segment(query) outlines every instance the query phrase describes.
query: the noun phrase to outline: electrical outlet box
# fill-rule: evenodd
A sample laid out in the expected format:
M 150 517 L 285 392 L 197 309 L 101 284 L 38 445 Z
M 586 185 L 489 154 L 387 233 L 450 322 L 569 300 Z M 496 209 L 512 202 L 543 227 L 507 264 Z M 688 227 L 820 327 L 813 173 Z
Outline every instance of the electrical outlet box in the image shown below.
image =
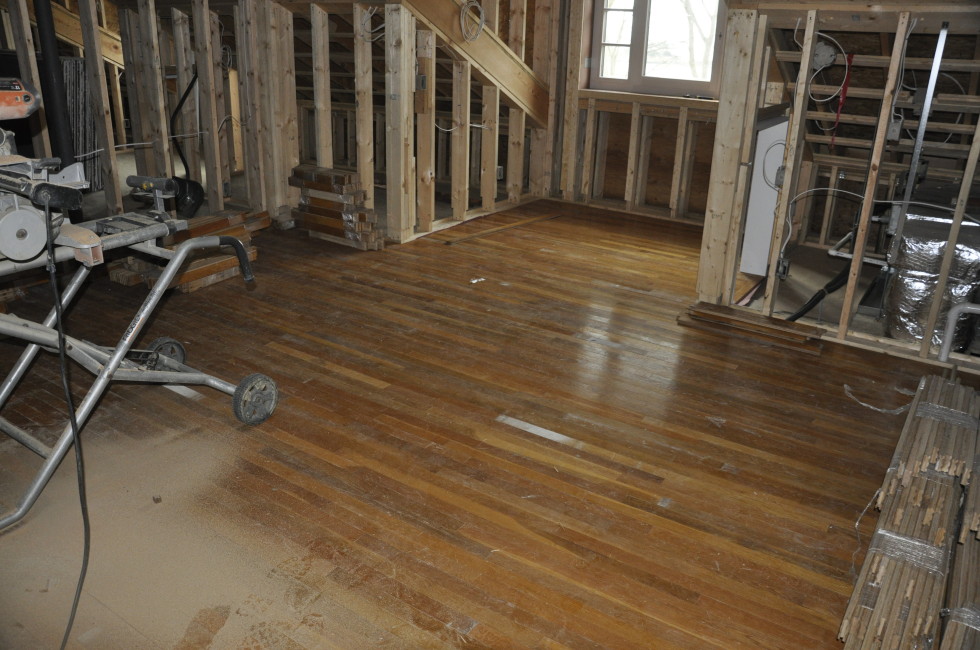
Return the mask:
M 504 178 L 504 170 L 503 166 L 497 166 L 496 171 L 496 179 L 499 180 L 503 180 Z
M 784 258 L 780 258 L 777 262 L 776 274 L 778 278 L 784 280 L 788 277 L 790 265 L 790 261 Z
M 781 188 L 784 182 L 785 173 L 786 167 L 781 165 L 776 171 L 775 177 L 773 183 L 777 188 Z
M 894 116 L 889 124 L 887 132 L 887 140 L 895 142 L 899 141 L 901 137 L 902 128 L 904 120 L 901 116 Z

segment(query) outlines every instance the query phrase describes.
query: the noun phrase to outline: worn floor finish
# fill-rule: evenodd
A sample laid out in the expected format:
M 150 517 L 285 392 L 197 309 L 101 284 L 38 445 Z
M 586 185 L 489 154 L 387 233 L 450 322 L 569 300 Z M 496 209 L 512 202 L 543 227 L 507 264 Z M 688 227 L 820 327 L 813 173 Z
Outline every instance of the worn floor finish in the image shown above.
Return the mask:
M 168 299 L 143 340 L 170 334 L 185 342 L 192 363 L 234 381 L 255 369 L 276 377 L 285 398 L 272 420 L 253 429 L 236 424 L 225 396 L 203 389 L 195 400 L 158 387 L 116 386 L 85 430 L 93 527 L 93 562 L 72 640 L 73 647 L 288 648 L 530 647 L 535 648 L 836 648 L 835 633 L 850 590 L 855 519 L 880 483 L 903 418 L 871 412 L 844 395 L 845 382 L 864 401 L 890 408 L 905 403 L 922 370 L 851 350 L 830 348 L 821 358 L 679 327 L 675 317 L 693 301 L 700 231 L 539 203 L 375 254 L 350 251 L 291 232 L 259 235 L 258 289 L 249 293 L 236 281 Z M 60 640 L 78 566 L 81 537 L 73 467 L 67 462 L 24 523 L 0 536 L 0 647 L 50 647 Z M 145 291 L 95 280 L 71 315 L 70 331 L 108 345 L 118 336 Z M 53 426 L 58 399 L 51 356 L 46 357 L 6 411 L 21 422 Z M 0 502 L 11 506 L 38 461 L 12 441 L 0 442 Z M 564 216 L 447 247 L 442 240 L 557 210 Z M 46 293 L 36 291 L 14 311 L 31 317 L 46 305 Z M 0 360 L 7 367 L 19 348 L 3 342 Z M 873 512 L 861 525 L 864 544 L 874 522 Z

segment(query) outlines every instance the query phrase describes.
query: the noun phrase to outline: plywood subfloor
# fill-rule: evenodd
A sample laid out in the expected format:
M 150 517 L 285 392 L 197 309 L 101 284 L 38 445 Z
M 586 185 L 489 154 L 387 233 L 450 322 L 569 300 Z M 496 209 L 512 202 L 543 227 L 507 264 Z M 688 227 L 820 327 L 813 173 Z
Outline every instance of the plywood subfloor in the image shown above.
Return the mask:
M 193 399 L 153 386 L 114 386 L 85 430 L 94 554 L 70 647 L 178 648 L 838 648 L 834 635 L 852 584 L 852 556 L 859 564 L 875 515 L 864 517 L 858 542 L 853 523 L 880 483 L 903 418 L 872 412 L 844 395 L 844 383 L 866 402 L 889 408 L 905 403 L 922 369 L 835 345 L 816 357 L 677 326 L 675 317 L 693 302 L 700 233 L 697 229 L 548 203 L 537 203 L 381 252 L 361 253 L 285 231 L 259 234 L 258 289 L 248 293 L 235 281 L 168 297 L 143 339 L 172 334 L 185 343 L 192 363 L 234 381 L 258 369 L 277 378 L 284 401 L 271 421 L 250 429 L 233 420 L 226 396 L 202 388 Z M 61 638 L 79 564 L 81 537 L 73 465 L 66 462 L 23 523 L 0 535 L 0 647 L 53 647 Z M 70 332 L 111 345 L 144 293 L 95 278 L 70 316 Z M 4 415 L 51 430 L 60 422 L 54 359 L 48 354 L 17 393 Z M 12 506 L 38 462 L 10 440 L 0 442 L 0 506 Z M 557 211 L 563 215 L 446 247 L 443 240 Z M 49 304 L 43 289 L 35 289 L 13 311 L 34 318 Z M 20 348 L 0 342 L 0 363 L 8 367 Z

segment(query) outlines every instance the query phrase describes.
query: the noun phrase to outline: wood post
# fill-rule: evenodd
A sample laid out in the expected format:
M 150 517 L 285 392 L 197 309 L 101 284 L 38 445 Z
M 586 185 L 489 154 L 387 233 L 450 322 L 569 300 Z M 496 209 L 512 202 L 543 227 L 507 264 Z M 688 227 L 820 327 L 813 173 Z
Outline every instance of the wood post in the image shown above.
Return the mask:
M 427 30 L 416 30 L 416 49 L 418 72 L 420 78 L 425 80 L 424 85 L 415 91 L 416 133 L 417 142 L 416 151 L 417 181 L 417 231 L 424 233 L 430 231 L 435 217 L 435 145 L 436 138 L 435 115 L 436 59 L 434 32 Z
M 319 167 L 334 168 L 333 135 L 330 78 L 330 55 L 329 14 L 317 4 L 311 4 L 313 71 L 315 113 L 316 159 Z
M 266 149 L 263 137 L 263 111 L 261 110 L 257 76 L 257 11 L 256 0 L 239 0 L 239 5 L 235 8 L 236 28 L 236 48 L 238 52 L 241 112 L 244 129 L 243 138 L 245 174 L 249 205 L 252 210 L 268 210 L 265 185 L 263 180 L 266 163 Z
M 526 114 L 519 108 L 510 108 L 508 118 L 508 142 L 506 180 L 507 195 L 508 201 L 515 202 L 519 201 L 523 193 L 525 162 L 524 162 L 526 131 Z
M 740 172 L 747 120 L 754 121 L 755 115 L 747 115 L 746 108 L 751 98 L 759 95 L 746 85 L 754 61 L 761 58 L 762 48 L 759 43 L 757 27 L 760 18 L 756 10 L 730 10 L 726 39 L 726 55 L 723 67 L 722 88 L 718 109 L 718 118 L 702 241 L 697 288 L 699 301 L 715 304 L 725 304 L 730 290 L 726 281 L 730 268 L 734 269 L 738 243 L 729 239 L 731 230 L 741 216 L 734 214 L 737 182 Z
M 627 167 L 625 183 L 624 199 L 629 209 L 634 207 L 637 182 L 636 173 L 639 142 L 641 138 L 641 122 L 640 107 L 639 103 L 635 102 L 632 104 L 629 147 L 627 158 Z M 569 155 L 566 151 L 564 155 Z
M 451 149 L 452 217 L 455 221 L 464 219 L 469 203 L 470 110 L 470 87 L 471 73 L 470 64 L 465 61 L 455 61 L 453 65 L 453 92 L 452 96 L 453 118 L 453 130 L 451 136 Z
M 553 4 L 556 0 L 536 0 L 534 18 L 534 37 L 531 67 L 535 74 L 542 78 L 549 78 L 549 88 L 555 88 L 557 51 L 556 36 L 558 17 L 558 12 Z M 530 191 L 532 195 L 539 197 L 550 196 L 552 189 L 552 168 L 554 140 L 553 135 L 556 94 L 551 91 L 549 104 L 548 123 L 545 128 L 532 128 L 530 134 L 530 158 L 529 163 Z
M 854 242 L 853 253 L 837 336 L 841 339 L 846 337 L 856 307 L 855 302 L 857 287 L 863 260 L 878 181 L 880 163 L 886 142 L 887 130 L 892 117 L 891 111 L 886 108 L 880 111 L 866 182 L 865 191 Z M 910 18 L 909 12 L 901 12 L 899 18 L 891 59 L 883 93 L 882 106 L 889 107 L 901 81 L 898 77 Z
M 118 168 L 116 156 L 108 94 L 100 42 L 97 33 L 98 25 L 94 2 L 90 0 L 79 5 L 79 15 L 85 46 L 85 64 L 97 142 L 102 150 L 99 155 L 102 172 L 104 197 L 110 215 L 121 214 L 123 209 Z
M 173 176 L 173 171 L 164 88 L 163 71 L 158 34 L 155 0 L 138 0 L 141 39 L 143 48 L 139 54 L 143 61 L 143 77 L 141 81 L 143 101 L 141 108 L 148 123 L 146 134 L 152 141 L 152 147 L 155 171 L 150 175 L 168 177 Z
M 198 119 L 197 93 L 192 89 L 182 107 L 176 122 L 178 133 L 172 135 L 180 138 L 179 143 L 186 159 L 188 168 L 184 172 L 190 180 L 201 182 L 201 170 L 199 148 Z M 190 30 L 190 19 L 188 15 L 175 8 L 172 11 L 172 26 L 174 35 L 176 68 L 177 74 L 176 84 L 178 96 L 184 92 L 190 84 L 194 73 L 194 53 Z
M 782 184 L 779 190 L 775 212 L 768 265 L 768 276 L 763 303 L 763 314 L 772 315 L 778 285 L 777 274 L 779 262 L 791 235 L 789 231 L 792 226 L 791 217 L 795 207 L 794 199 L 800 174 L 800 166 L 805 147 L 806 123 L 806 110 L 810 88 L 811 70 L 814 51 L 817 41 L 816 28 L 817 12 L 813 9 L 807 13 L 800 67 L 796 85 L 793 106 L 788 127 L 783 162 L 785 171 Z
M 223 209 L 224 203 L 219 165 L 219 152 L 218 123 L 214 89 L 215 88 L 214 69 L 210 63 L 213 59 L 210 14 L 208 0 L 193 0 L 192 8 L 195 46 L 200 102 L 200 125 L 203 144 L 208 204 L 209 210 L 213 213 Z
M 415 19 L 409 10 L 397 4 L 386 4 L 385 9 L 385 88 L 387 223 L 387 238 L 400 242 L 406 241 L 414 234 L 416 183 L 414 140 L 414 102 L 416 46 Z
M 499 127 L 500 93 L 498 87 L 484 85 L 483 90 L 483 99 L 482 112 L 483 128 L 481 132 L 481 149 L 480 180 L 482 209 L 488 211 L 493 210 L 496 204 L 497 184 L 497 171 L 499 140 L 498 135 Z
M 563 134 L 561 176 L 560 180 L 563 199 L 574 200 L 576 193 L 576 181 L 578 165 L 578 146 L 580 71 L 582 58 L 582 38 L 584 15 L 584 2 L 570 2 L 570 9 L 565 88 L 563 107 Z M 627 195 L 627 201 L 631 201 L 630 195 Z M 629 188 L 629 178 L 626 184 Z
M 373 114 L 372 61 L 372 44 L 370 40 L 370 15 L 365 4 L 358 3 L 354 5 L 353 26 L 355 36 L 354 43 L 356 121 L 357 167 L 360 182 L 365 194 L 364 204 L 366 209 L 374 209 L 374 171 L 375 167 L 373 147 Z
M 230 186 L 230 168 L 232 156 L 229 149 L 231 127 L 229 113 L 226 106 L 225 87 L 226 80 L 223 72 L 222 57 L 221 29 L 219 18 L 212 10 L 209 14 L 209 25 L 211 41 L 211 55 L 210 64 L 213 70 L 212 77 L 214 84 L 213 89 L 214 97 L 213 101 L 218 125 L 217 135 L 218 139 L 218 158 L 221 182 L 219 188 L 223 197 L 229 196 Z M 198 66 L 205 64 L 198 58 Z
M 144 114 L 144 102 L 141 96 L 141 82 L 144 64 L 139 54 L 142 49 L 138 15 L 130 9 L 121 9 L 120 18 L 121 37 L 126 63 L 125 73 L 132 137 L 137 174 L 151 176 L 155 175 L 155 163 L 149 145 L 146 144 L 149 139 L 146 132 L 147 128 L 145 124 L 150 116 Z
M 16 49 L 20 76 L 25 81 L 29 83 L 35 88 L 40 89 L 41 85 L 36 56 L 36 48 L 33 37 L 26 0 L 8 0 L 8 9 L 10 13 L 12 36 L 19 45 Z M 31 128 L 33 149 L 35 157 L 51 157 L 51 147 L 46 124 L 43 103 L 29 119 Z

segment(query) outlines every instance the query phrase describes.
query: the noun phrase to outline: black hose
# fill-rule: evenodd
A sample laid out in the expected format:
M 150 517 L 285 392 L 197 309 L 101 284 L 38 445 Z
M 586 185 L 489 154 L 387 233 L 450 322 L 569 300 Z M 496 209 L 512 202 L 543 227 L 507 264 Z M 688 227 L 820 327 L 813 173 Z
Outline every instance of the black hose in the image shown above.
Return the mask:
M 175 123 L 178 115 L 185 102 L 198 79 L 197 71 L 195 72 L 184 91 L 170 117 L 169 126 L 171 133 L 174 133 L 176 128 Z M 180 143 L 180 138 L 174 138 L 174 146 L 184 167 L 185 175 L 185 179 L 189 179 L 189 167 Z
M 802 307 L 785 320 L 793 322 L 797 320 L 806 314 L 819 304 L 826 296 L 846 285 L 851 265 L 848 264 L 822 288 L 811 297 Z

